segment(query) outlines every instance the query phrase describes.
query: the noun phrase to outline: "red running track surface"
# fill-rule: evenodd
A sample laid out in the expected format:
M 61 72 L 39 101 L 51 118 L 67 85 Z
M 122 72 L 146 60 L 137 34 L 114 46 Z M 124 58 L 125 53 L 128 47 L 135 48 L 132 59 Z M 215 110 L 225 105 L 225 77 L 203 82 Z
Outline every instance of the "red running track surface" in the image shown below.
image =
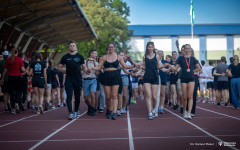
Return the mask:
M 207 104 L 197 103 L 196 116 L 191 120 L 184 120 L 179 110 L 174 110 L 169 107 L 165 109 L 164 114 L 159 114 L 159 116 L 153 120 L 148 120 L 147 112 L 144 100 L 137 100 L 138 104 L 130 104 L 129 114 L 124 114 L 115 120 L 106 119 L 105 113 L 99 113 L 95 116 L 89 116 L 85 113 L 87 109 L 86 103 L 82 102 L 80 106 L 82 117 L 72 121 L 67 120 L 68 116 L 67 108 L 63 107 L 48 111 L 41 115 L 34 113 L 30 110 L 14 115 L 4 112 L 3 103 L 0 103 L 0 144 L 1 150 L 24 149 L 40 149 L 72 150 L 76 149 L 81 150 L 144 150 L 159 149 L 164 150 L 199 149 L 240 149 L 240 110 L 229 107 L 221 107 L 219 108 L 212 104 Z M 232 147 L 226 146 L 226 144 L 232 144 Z

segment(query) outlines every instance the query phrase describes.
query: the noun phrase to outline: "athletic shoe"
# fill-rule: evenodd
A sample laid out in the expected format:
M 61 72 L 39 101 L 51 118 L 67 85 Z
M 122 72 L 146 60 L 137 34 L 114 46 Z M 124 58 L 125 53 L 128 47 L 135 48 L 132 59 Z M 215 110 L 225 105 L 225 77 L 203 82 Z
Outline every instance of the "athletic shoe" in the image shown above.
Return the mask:
M 99 109 L 99 112 L 102 113 L 103 113 L 103 109 Z
M 206 101 L 204 100 L 202 100 L 202 103 L 206 103 Z
M 155 109 L 152 109 L 152 112 L 151 110 L 153 118 L 157 117 L 156 116 L 155 113 Z
M 68 118 L 68 120 L 72 120 L 75 119 L 74 115 L 71 113 Z
M 34 107 L 32 107 L 32 112 L 36 112 L 36 108 Z
M 136 104 L 137 104 L 136 100 L 134 100 L 133 103 Z
M 169 102 L 169 107 L 173 106 L 172 105 L 172 102 Z
M 123 107 L 121 110 L 121 114 L 127 113 L 126 112 L 126 111 Z
M 61 107 L 61 103 L 59 101 L 58 106 L 59 107 Z
M 118 113 L 113 113 L 111 117 L 112 120 L 116 120 L 117 114 Z
M 153 120 L 154 118 L 152 115 L 150 116 L 148 116 L 148 120 Z
M 173 108 L 173 110 L 176 110 L 177 109 L 177 105 L 174 105 Z
M 12 110 L 12 114 L 15 115 L 16 113 L 15 109 L 13 112 Z
M 121 115 L 120 111 L 122 110 L 117 110 L 117 116 L 121 116 Z
M 112 111 L 110 111 L 107 109 L 106 117 L 109 119 L 110 119 L 112 115 Z
M 52 106 L 52 109 L 55 109 L 55 106 Z
M 66 107 L 66 103 L 64 101 L 63 106 Z
M 133 96 L 130 100 L 130 103 L 134 103 L 134 98 Z
M 60 107 L 63 107 L 64 106 L 62 102 Z
M 214 104 L 215 103 L 212 99 L 212 101 L 210 101 L 210 104 Z
M 195 114 L 191 113 L 191 117 L 194 117 L 194 115 Z
M 43 114 L 43 108 L 41 104 L 39 107 L 40 114 Z
M 16 103 L 15 105 L 16 113 L 19 113 L 20 112 L 19 107 L 20 106 Z
M 177 103 L 176 108 L 177 109 L 179 109 L 179 105 Z
M 49 105 L 51 108 L 53 106 L 51 102 L 50 101 Z
M 88 108 L 87 115 L 90 115 L 92 111 L 92 109 L 91 105 L 88 105 Z
M 5 109 L 5 112 L 9 112 L 9 110 L 7 109 Z
M 91 110 L 90 116 L 95 116 L 97 112 L 97 109 L 96 109 L 92 107 L 92 112 Z
M 163 109 L 159 109 L 158 112 L 160 114 L 164 114 L 164 113 Z
M 49 104 L 47 103 L 45 103 L 45 109 L 43 110 L 48 111 L 48 108 Z
M 190 120 L 192 119 L 191 114 L 192 113 L 188 113 L 187 115 L 187 119 Z
M 221 107 L 221 105 L 219 101 L 217 104 L 217 107 Z
M 21 111 L 25 111 L 24 105 L 22 103 L 19 108 Z
M 81 115 L 80 110 L 78 110 L 77 115 L 78 119 Z
M 188 118 L 188 114 L 187 111 L 184 111 L 183 118 L 186 119 Z
M 30 109 L 30 102 L 31 101 L 27 102 L 27 109 Z
M 183 114 L 183 107 L 180 107 L 180 113 Z
M 228 103 L 225 103 L 225 107 L 228 107 Z

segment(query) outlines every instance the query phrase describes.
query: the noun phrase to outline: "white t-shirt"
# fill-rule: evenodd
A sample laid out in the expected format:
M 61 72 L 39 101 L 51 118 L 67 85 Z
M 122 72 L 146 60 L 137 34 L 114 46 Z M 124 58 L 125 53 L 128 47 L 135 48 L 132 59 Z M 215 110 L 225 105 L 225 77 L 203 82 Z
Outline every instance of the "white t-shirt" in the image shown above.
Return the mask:
M 206 68 L 206 72 L 208 79 L 207 77 L 207 82 L 213 82 L 214 80 L 214 76 L 212 74 L 212 68 L 213 70 L 214 66 L 209 66 L 207 67 Z M 211 76 L 212 79 L 210 79 Z
M 121 68 L 121 75 L 129 75 L 127 74 L 126 74 Z M 127 60 L 126 65 L 133 65 L 128 61 Z M 131 69 L 126 69 L 128 71 Z
M 200 83 L 207 82 L 207 72 L 206 68 L 208 67 L 202 66 L 202 71 L 204 72 L 200 74 L 200 77 L 205 77 L 205 80 L 204 78 L 200 78 Z

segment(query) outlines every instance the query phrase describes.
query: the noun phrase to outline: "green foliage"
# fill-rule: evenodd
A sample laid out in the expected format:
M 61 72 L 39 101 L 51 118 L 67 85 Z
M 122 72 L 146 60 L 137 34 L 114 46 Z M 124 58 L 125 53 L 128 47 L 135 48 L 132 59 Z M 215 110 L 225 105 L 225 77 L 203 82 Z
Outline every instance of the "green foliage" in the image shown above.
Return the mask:
M 96 49 L 98 51 L 98 55 L 102 55 L 106 53 L 107 44 L 111 41 L 115 42 L 116 46 L 117 46 L 116 50 L 125 49 L 129 49 L 129 47 L 126 47 L 125 42 L 129 40 L 130 36 L 132 36 L 133 32 L 128 29 L 129 20 L 127 18 L 129 15 L 130 10 L 126 3 L 121 0 L 78 0 L 79 3 L 82 8 L 87 16 L 90 22 L 98 37 L 99 38 L 91 41 L 87 40 L 77 43 L 77 46 L 80 53 L 86 58 L 88 57 L 88 51 L 92 49 Z

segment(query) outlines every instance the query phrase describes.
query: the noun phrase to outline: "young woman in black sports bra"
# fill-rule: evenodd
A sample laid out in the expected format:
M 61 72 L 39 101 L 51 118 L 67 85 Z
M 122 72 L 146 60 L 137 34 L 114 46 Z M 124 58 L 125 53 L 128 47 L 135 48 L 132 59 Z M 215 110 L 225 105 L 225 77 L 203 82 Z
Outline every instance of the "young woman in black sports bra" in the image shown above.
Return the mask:
M 193 103 L 193 94 L 195 83 L 194 76 L 194 72 L 202 71 L 201 70 L 201 69 L 198 62 L 195 57 L 193 57 L 191 56 L 192 52 L 191 53 L 191 48 L 190 44 L 187 44 L 184 46 L 185 52 L 184 56 L 180 56 L 177 60 L 176 62 L 176 66 L 166 64 L 167 67 L 168 65 L 171 69 L 176 71 L 180 66 L 182 69 L 181 81 L 181 85 L 183 93 L 183 100 L 184 98 L 183 105 L 184 112 L 183 117 L 186 119 L 192 119 L 191 114 L 190 114 L 192 109 Z M 187 105 L 187 97 L 189 101 L 188 106 L 188 112 L 186 111 Z
M 112 42 L 111 41 L 108 45 L 108 54 L 103 56 L 101 61 L 97 67 L 89 68 L 88 71 L 95 70 L 95 71 L 100 70 L 103 65 L 105 69 L 104 76 L 104 88 L 106 101 L 107 109 L 106 117 L 109 118 L 113 118 L 111 119 L 116 120 L 118 103 L 118 99 L 117 98 L 118 94 L 118 90 L 121 78 L 119 73 L 117 69 L 119 64 L 120 63 L 124 68 L 129 69 L 134 68 L 134 67 L 136 64 L 129 66 L 131 65 L 126 65 L 124 61 L 121 57 L 118 57 L 118 55 L 115 51 L 115 44 Z M 113 102 L 113 113 L 112 115 L 111 106 L 111 99 Z
M 154 43 L 152 42 L 148 42 L 146 48 L 146 50 L 145 54 L 143 58 L 143 68 L 145 71 L 145 73 L 143 77 L 144 86 L 145 92 L 145 96 L 148 113 L 149 116 L 148 119 L 151 120 L 155 117 L 155 109 L 157 101 L 157 94 L 159 82 L 159 78 L 158 71 L 156 71 L 162 67 L 162 66 L 160 63 L 160 57 L 155 52 Z M 153 102 L 153 104 L 152 105 L 151 98 Z M 140 70 L 137 74 L 139 74 Z

